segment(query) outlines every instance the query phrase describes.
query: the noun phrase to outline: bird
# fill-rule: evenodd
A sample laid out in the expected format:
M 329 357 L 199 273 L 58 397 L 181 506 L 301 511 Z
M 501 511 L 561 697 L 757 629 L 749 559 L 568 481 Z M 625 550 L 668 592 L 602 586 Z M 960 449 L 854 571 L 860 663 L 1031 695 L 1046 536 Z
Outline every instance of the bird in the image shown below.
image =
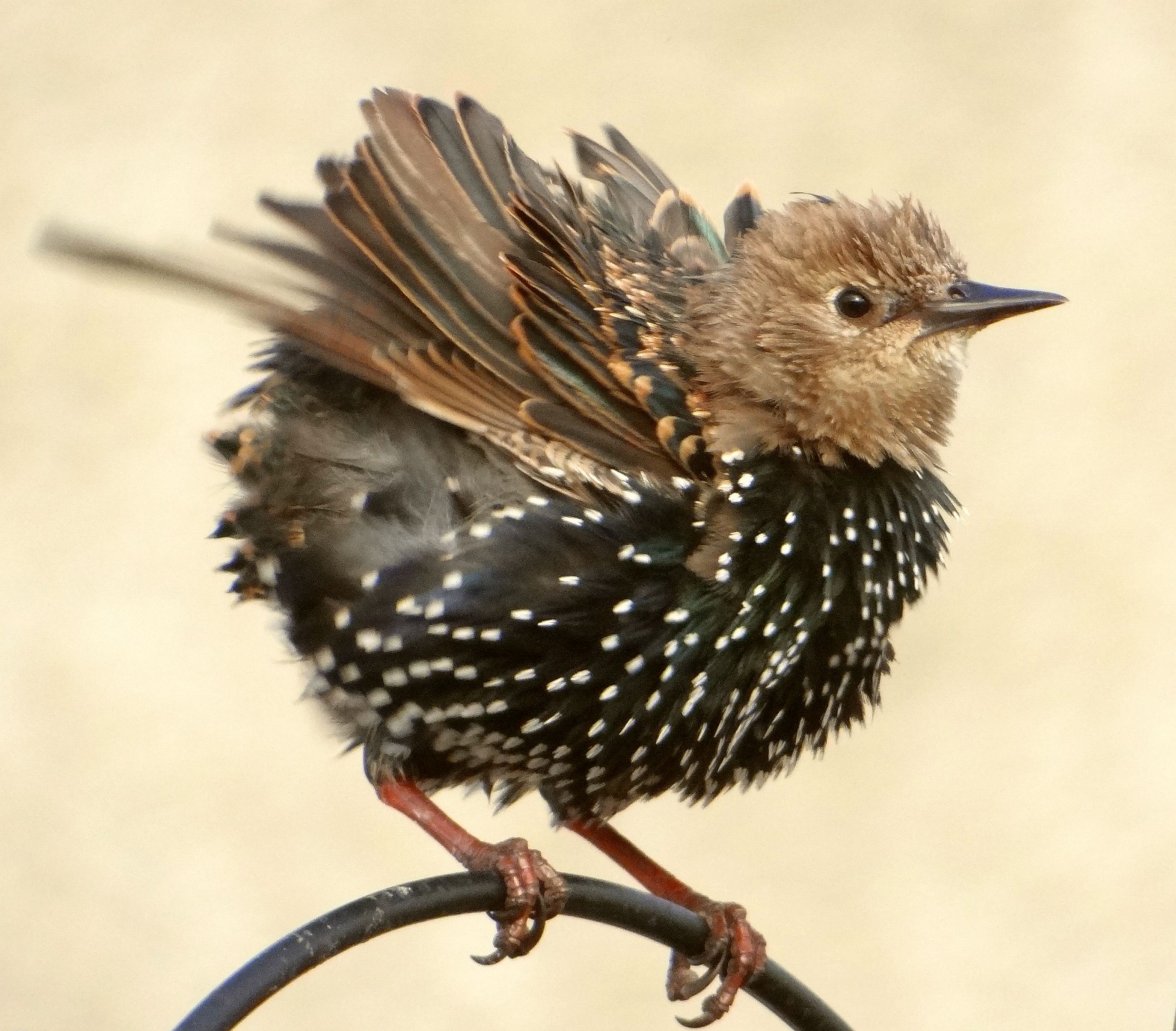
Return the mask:
M 686 1027 L 719 1020 L 766 961 L 766 943 L 741 906 L 700 895 L 615 830 L 609 821 L 632 803 L 671 792 L 692 804 L 765 783 L 870 714 L 894 655 L 889 633 L 941 566 L 957 506 L 940 466 L 971 336 L 990 323 L 1064 302 L 1058 294 L 977 283 L 936 219 L 914 200 L 797 194 L 770 211 L 743 185 L 716 228 L 695 201 L 613 126 L 602 141 L 571 133 L 579 178 L 529 158 L 494 114 L 464 94 L 451 103 L 383 88 L 360 105 L 368 130 L 350 155 L 319 160 L 322 201 L 260 200 L 291 232 L 223 235 L 280 266 L 289 281 L 267 284 L 103 242 L 59 233 L 51 248 L 205 290 L 241 308 L 274 334 L 254 367 L 258 380 L 231 401 L 237 422 L 209 438 L 239 491 L 213 533 L 236 543 L 226 569 L 239 599 L 267 599 L 284 613 L 287 638 L 309 667 L 309 691 L 357 749 L 379 799 L 414 820 L 469 870 L 496 870 L 505 884 L 490 961 L 527 954 L 567 899 L 563 877 L 521 837 L 485 843 L 454 822 L 431 797 L 443 787 L 482 788 L 499 808 L 538 791 L 556 821 L 603 850 L 648 890 L 703 915 L 711 934 L 702 955 L 672 954 L 666 991 L 678 1001 L 716 987 Z

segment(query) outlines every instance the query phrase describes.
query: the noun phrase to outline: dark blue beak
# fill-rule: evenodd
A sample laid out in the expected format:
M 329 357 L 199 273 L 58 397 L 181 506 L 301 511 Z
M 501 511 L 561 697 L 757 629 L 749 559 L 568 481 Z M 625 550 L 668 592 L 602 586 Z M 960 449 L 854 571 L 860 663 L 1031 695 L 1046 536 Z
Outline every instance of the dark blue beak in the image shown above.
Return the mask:
M 999 287 L 962 279 L 949 286 L 946 297 L 927 302 L 922 306 L 923 326 L 920 336 L 930 336 L 947 330 L 967 327 L 980 328 L 1005 318 L 1064 303 L 1067 299 L 1060 295 L 1046 292 Z

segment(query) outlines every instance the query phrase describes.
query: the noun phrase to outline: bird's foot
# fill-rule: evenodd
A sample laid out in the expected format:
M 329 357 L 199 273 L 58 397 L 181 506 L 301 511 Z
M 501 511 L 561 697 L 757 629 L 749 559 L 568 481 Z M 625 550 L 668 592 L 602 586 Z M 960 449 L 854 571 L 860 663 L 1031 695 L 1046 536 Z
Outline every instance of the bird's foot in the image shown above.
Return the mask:
M 562 913 L 567 897 L 567 888 L 564 879 L 537 850 L 531 849 L 523 838 L 511 838 L 496 844 L 485 843 L 464 861 L 470 870 L 493 870 L 501 877 L 505 890 L 505 901 L 502 908 L 489 914 L 497 925 L 492 951 L 489 955 L 472 957 L 480 964 L 490 965 L 507 958 L 515 958 L 529 954 L 541 937 L 548 919 Z
M 672 953 L 667 981 L 667 995 L 671 1001 L 680 1001 L 692 998 L 708 988 L 717 978 L 721 979 L 717 990 L 703 1001 L 701 1015 L 691 1019 L 678 1018 L 679 1023 L 688 1028 L 700 1028 L 714 1023 L 729 1011 L 737 994 L 749 980 L 762 970 L 767 960 L 765 939 L 748 923 L 746 911 L 742 906 L 706 900 L 695 909 L 707 922 L 710 930 L 706 944 L 701 954 L 691 957 L 676 951 Z M 697 965 L 706 966 L 701 974 L 695 974 L 691 968 Z
M 567 896 L 566 882 L 538 851 L 531 849 L 525 840 L 515 837 L 493 845 L 476 838 L 444 813 L 411 779 L 383 774 L 377 766 L 370 775 L 380 800 L 410 818 L 428 833 L 470 872 L 493 871 L 502 879 L 505 895 L 503 907 L 489 915 L 497 924 L 492 953 L 474 958 L 478 963 L 489 964 L 529 954 L 541 937 L 547 920 L 563 911 Z

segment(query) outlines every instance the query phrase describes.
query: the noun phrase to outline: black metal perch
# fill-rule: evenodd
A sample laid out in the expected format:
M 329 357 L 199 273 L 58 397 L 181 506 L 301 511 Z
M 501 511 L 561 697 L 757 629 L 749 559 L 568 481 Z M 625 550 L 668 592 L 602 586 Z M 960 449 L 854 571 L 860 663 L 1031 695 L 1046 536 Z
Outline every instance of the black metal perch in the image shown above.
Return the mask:
M 346 949 L 394 929 L 447 916 L 494 910 L 502 904 L 503 882 L 493 873 L 461 873 L 431 878 L 381 890 L 348 903 L 304 925 L 254 957 L 203 1000 L 178 1026 L 175 1031 L 228 1031 L 271 996 L 304 973 Z M 706 936 L 706 924 L 699 916 L 650 895 L 612 883 L 575 875 L 566 875 L 569 894 L 565 914 L 591 920 L 628 930 L 689 954 L 700 952 Z M 795 1031 L 850 1031 L 849 1026 L 804 985 L 771 960 L 745 990 Z

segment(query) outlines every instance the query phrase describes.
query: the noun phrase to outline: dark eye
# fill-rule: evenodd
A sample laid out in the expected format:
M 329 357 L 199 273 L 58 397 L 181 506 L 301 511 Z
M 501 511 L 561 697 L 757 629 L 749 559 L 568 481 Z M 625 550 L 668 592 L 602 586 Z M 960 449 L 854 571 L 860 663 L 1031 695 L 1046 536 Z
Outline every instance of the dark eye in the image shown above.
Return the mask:
M 860 289 L 856 287 L 846 287 L 837 294 L 834 300 L 834 304 L 839 314 L 850 319 L 860 319 L 871 311 L 873 304 L 869 297 Z

